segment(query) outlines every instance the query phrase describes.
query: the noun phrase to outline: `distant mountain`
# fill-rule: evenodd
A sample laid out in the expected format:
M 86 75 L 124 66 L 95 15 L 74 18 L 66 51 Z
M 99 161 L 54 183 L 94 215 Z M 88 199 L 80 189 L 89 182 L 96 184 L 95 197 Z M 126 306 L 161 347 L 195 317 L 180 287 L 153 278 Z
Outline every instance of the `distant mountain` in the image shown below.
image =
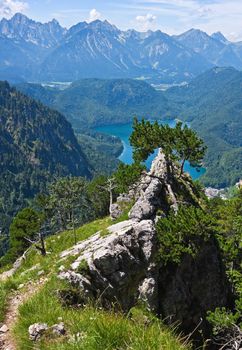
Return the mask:
M 175 79 L 182 80 L 196 75 L 210 66 L 208 62 L 193 52 L 179 45 L 176 41 L 166 34 L 159 31 L 155 32 L 149 32 L 145 35 L 133 31 L 123 32 L 107 22 L 98 20 L 89 24 L 82 23 L 70 29 L 60 45 L 47 57 L 40 69 L 40 75 L 41 79 L 54 80 L 62 80 L 71 81 L 89 77 L 97 78 L 120 77 L 156 76 L 163 79 L 171 80 Z
M 0 79 L 8 79 L 12 81 L 61 81 L 66 82 L 79 80 L 85 78 L 142 78 L 149 82 L 158 83 L 177 83 L 191 80 L 203 72 L 214 66 L 232 66 L 238 69 L 242 69 L 242 43 L 230 43 L 220 32 L 215 33 L 210 36 L 201 30 L 192 29 L 180 35 L 171 36 L 160 31 L 141 33 L 134 30 L 122 31 L 115 26 L 106 21 L 97 20 L 90 23 L 81 22 L 68 29 L 63 28 L 56 20 L 43 24 L 32 20 L 24 15 L 18 13 L 8 20 L 4 18 L 0 22 L 0 43 L 1 47 L 0 56 Z
M 236 53 L 232 44 L 230 45 L 228 41 L 225 42 L 225 37 L 223 37 L 221 33 L 217 33 L 210 36 L 204 32 L 196 29 L 192 29 L 180 35 L 173 37 L 184 46 L 192 50 L 203 57 L 209 62 L 217 66 L 232 66 L 238 69 L 242 69 L 242 56 L 240 56 Z
M 121 33 L 118 29 L 107 22 L 95 21 L 89 24 L 80 24 L 77 31 L 77 26 L 69 31 L 63 40 L 61 45 L 56 48 L 46 59 L 40 68 L 40 77 L 43 80 L 72 81 L 82 78 L 93 77 L 116 77 L 120 76 L 137 75 L 139 70 L 134 64 L 126 47 L 119 38 Z
M 212 34 L 211 37 L 212 38 L 218 41 L 219 41 L 224 44 L 231 44 L 221 32 L 216 32 Z
M 44 24 L 34 21 L 23 15 L 18 13 L 9 20 L 3 18 L 0 22 L 0 65 L 0 80 L 8 80 L 12 82 L 17 82 L 23 80 L 29 80 L 36 79 L 37 68 L 51 51 L 55 47 L 59 44 L 66 32 L 66 30 L 60 26 L 58 22 L 54 20 L 48 23 Z
M 0 216 L 1 228 L 4 221 L 21 207 L 36 193 L 41 189 L 45 189 L 47 183 L 56 176 L 64 176 L 69 175 L 90 177 L 90 167 L 69 123 L 61 114 L 46 107 L 12 88 L 5 82 L 0 82 Z
M 141 77 L 157 83 L 163 82 L 169 83 L 187 81 L 215 65 L 232 65 L 236 67 L 242 66 L 240 52 L 232 46 L 217 39 L 210 37 L 205 33 L 199 35 L 193 30 L 180 36 L 170 36 L 160 31 L 141 33 L 133 30 L 123 31 L 105 21 L 95 21 L 90 23 L 82 22 L 75 25 L 68 30 L 62 28 L 56 20 L 43 24 L 32 20 L 21 14 L 16 14 L 9 20 L 3 18 L 0 23 L 0 38 L 5 39 L 1 43 L 0 63 L 2 62 L 0 76 L 18 80 L 37 81 L 73 81 L 85 78 L 130 78 Z M 212 42 L 207 51 L 196 45 L 201 40 Z
M 22 40 L 44 48 L 49 48 L 54 47 L 59 44 L 63 37 L 67 31 L 66 29 L 61 27 L 59 23 L 54 19 L 50 22 L 43 24 L 39 22 L 35 22 L 24 15 L 17 12 L 10 20 L 3 18 L 0 22 L 0 33 L 4 36 L 17 42 Z

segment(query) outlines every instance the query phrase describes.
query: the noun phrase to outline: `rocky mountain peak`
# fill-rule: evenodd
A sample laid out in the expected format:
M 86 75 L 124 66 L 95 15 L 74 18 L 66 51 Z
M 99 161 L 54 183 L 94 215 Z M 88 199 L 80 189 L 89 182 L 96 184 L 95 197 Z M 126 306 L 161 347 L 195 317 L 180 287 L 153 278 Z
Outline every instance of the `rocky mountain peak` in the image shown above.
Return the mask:
M 118 28 L 115 26 L 111 24 L 106 20 L 102 21 L 100 20 L 96 20 L 88 24 L 88 27 L 94 30 L 102 30 L 110 32 L 119 32 Z
M 26 23 L 33 21 L 31 20 L 25 15 L 21 13 L 17 13 L 13 15 L 13 16 L 10 20 L 10 22 L 17 24 Z
M 66 29 L 61 27 L 58 21 L 54 19 L 50 22 L 44 23 L 37 22 L 20 13 L 16 13 L 12 18 L 8 20 L 4 18 L 0 22 L 0 33 L 8 38 L 16 40 L 22 40 L 35 45 L 44 47 L 48 48 L 56 45 L 63 37 L 66 32 Z
M 219 31 L 214 33 L 211 35 L 212 38 L 221 42 L 224 44 L 228 44 L 230 43 L 226 37 Z

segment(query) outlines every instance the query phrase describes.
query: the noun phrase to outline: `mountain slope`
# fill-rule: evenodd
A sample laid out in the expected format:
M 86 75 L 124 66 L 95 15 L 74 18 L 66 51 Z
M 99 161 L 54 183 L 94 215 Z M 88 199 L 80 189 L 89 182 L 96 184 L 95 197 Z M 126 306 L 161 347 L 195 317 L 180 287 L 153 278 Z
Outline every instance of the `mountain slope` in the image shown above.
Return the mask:
M 61 27 L 59 23 L 54 19 L 50 22 L 42 24 L 43 23 L 33 21 L 26 16 L 20 13 L 16 13 L 10 20 L 3 18 L 0 22 L 0 33 L 6 37 L 12 39 L 16 41 L 21 40 L 46 48 L 54 47 L 60 42 L 66 32 L 66 29 Z
M 26 201 L 42 189 L 45 189 L 46 183 L 51 180 L 55 176 L 63 176 L 70 175 L 91 177 L 90 168 L 85 156 L 73 132 L 71 126 L 61 114 L 46 107 L 12 88 L 5 82 L 0 82 L 0 117 L 1 121 L 0 128 L 0 205 L 1 227 L 5 227 L 10 216 L 16 212 Z
M 105 21 L 103 22 L 98 20 L 89 24 L 85 23 L 81 23 L 68 31 L 66 36 L 61 43 L 46 59 L 43 63 L 42 75 L 39 75 L 42 79 L 72 81 L 82 78 L 133 77 L 144 75 L 161 77 L 168 80 L 172 78 L 178 80 L 185 79 L 185 75 L 192 77 L 209 68 L 211 64 L 191 50 L 181 46 L 172 37 L 159 31 L 153 32 L 148 32 L 144 35 L 133 31 L 124 32 Z
M 21 349 L 32 348 L 35 344 L 45 350 L 61 349 L 68 350 L 74 347 L 81 350 L 120 349 L 188 350 L 207 345 L 212 343 L 211 327 L 206 318 L 207 312 L 218 307 L 225 307 L 229 312 L 233 305 L 232 283 L 228 281 L 223 260 L 224 256 L 215 233 L 224 225 L 211 217 L 211 207 L 206 206 L 204 195 L 186 174 L 181 174 L 176 167 L 171 166 L 160 151 L 149 173 L 144 172 L 135 189 L 125 196 L 129 203 L 116 202 L 127 213 L 129 205 L 133 205 L 129 214 L 129 219 L 124 221 L 121 217 L 115 223 L 108 217 L 87 224 L 76 230 L 77 244 L 74 245 L 73 234 L 70 230 L 50 236 L 45 239 L 46 248 L 52 252 L 44 256 L 37 254 L 34 244 L 29 250 L 24 260 L 11 279 L 4 282 L 1 279 L 11 275 L 11 270 L 0 275 L 0 320 L 3 321 L 5 311 L 7 324 L 13 332 L 0 335 L 0 340 L 13 338 Z M 54 333 L 52 325 L 57 323 L 64 332 Z M 23 301 L 18 314 L 13 306 L 13 302 L 19 305 L 19 299 Z M 180 207 L 176 215 L 172 213 L 174 207 Z M 173 225 L 173 221 L 179 221 L 179 225 Z M 37 331 L 45 323 L 43 331 Z M 177 332 L 183 335 L 177 339 Z M 170 326 L 174 331 L 169 335 Z M 13 285 L 17 291 L 13 294 Z M 171 224 L 167 228 L 167 220 Z
M 133 116 L 152 118 L 161 118 L 164 113 L 168 111 L 167 100 L 163 95 L 148 84 L 142 81 L 127 79 L 114 79 L 110 80 L 88 79 L 84 79 L 71 84 L 68 88 L 63 91 L 59 91 L 42 87 L 36 84 L 21 84 L 16 87 L 30 96 L 31 96 L 56 109 L 65 115 L 75 128 L 80 129 L 101 125 L 115 124 L 129 122 L 135 117 Z
M 43 24 L 30 19 L 24 15 L 18 13 L 8 20 L 4 18 L 0 21 L 0 43 L 1 47 L 0 58 L 1 67 L 0 72 L 0 80 L 6 80 L 15 82 L 21 80 L 27 80 L 36 79 L 37 67 L 53 49 L 57 46 L 64 36 L 66 32 L 66 28 L 62 28 L 56 20 Z
M 242 97 L 241 93 L 242 85 L 242 73 L 232 68 L 215 68 L 194 79 L 191 83 L 185 87 L 169 89 L 165 94 L 170 104 L 170 108 L 182 119 L 190 122 L 192 127 L 203 137 L 209 147 L 206 162 L 208 169 L 203 178 L 206 184 L 223 187 L 234 184 L 241 178 L 242 168 Z
M 232 45 L 228 45 L 228 42 L 224 42 L 226 39 L 220 34 L 216 33 L 211 36 L 200 30 L 192 29 L 182 34 L 174 37 L 174 38 L 185 47 L 189 48 L 198 54 L 202 56 L 207 60 L 213 64 L 217 66 L 232 66 L 238 69 L 242 69 L 242 64 L 241 57 L 238 56 L 234 50 Z
M 40 69 L 40 78 L 47 80 L 73 81 L 81 78 L 94 77 L 98 78 L 111 76 L 118 77 L 138 74 L 138 70 L 130 58 L 128 51 L 121 41 L 119 37 L 121 33 L 118 29 L 107 22 L 102 22 L 98 20 L 89 24 L 85 23 L 75 27 L 75 31 L 71 28 L 62 42 L 46 59 Z

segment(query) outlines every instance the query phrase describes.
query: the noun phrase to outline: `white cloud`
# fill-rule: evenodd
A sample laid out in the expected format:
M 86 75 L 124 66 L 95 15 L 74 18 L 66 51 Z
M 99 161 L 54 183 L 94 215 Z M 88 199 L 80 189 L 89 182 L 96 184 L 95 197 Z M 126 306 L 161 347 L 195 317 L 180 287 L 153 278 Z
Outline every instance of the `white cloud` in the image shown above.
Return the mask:
M 145 30 L 151 29 L 153 25 L 156 20 L 156 16 L 150 13 L 145 14 L 147 15 L 140 15 L 136 17 L 136 21 L 137 21 L 140 27 L 140 30 L 147 31 Z
M 10 17 L 16 13 L 19 12 L 24 12 L 28 7 L 28 3 L 20 1 L 10 0 L 2 0 L 0 3 L 0 16 L 9 18 Z
M 101 18 L 101 13 L 96 10 L 97 9 L 92 9 L 89 14 L 88 22 L 91 22 L 97 20 Z
M 173 26 L 177 34 L 193 27 L 198 28 L 207 32 L 210 34 L 213 32 L 220 31 L 231 40 L 242 40 L 241 20 L 242 16 L 242 0 L 160 0 L 131 0 L 138 4 L 140 11 L 149 12 L 159 15 L 159 21 L 157 21 L 157 26 L 164 28 L 164 23 L 172 23 Z

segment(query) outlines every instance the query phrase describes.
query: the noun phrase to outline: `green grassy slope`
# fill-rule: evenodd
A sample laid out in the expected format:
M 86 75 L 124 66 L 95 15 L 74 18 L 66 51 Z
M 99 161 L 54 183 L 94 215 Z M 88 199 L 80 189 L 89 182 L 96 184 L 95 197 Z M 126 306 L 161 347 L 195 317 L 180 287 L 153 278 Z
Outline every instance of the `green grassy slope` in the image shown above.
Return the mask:
M 60 266 L 68 267 L 72 260 L 60 261 L 59 254 L 64 250 L 70 248 L 73 244 L 74 239 L 71 230 L 46 238 L 47 250 L 52 252 L 45 257 L 39 256 L 33 248 L 29 253 L 27 259 L 23 265 L 12 278 L 5 282 L 0 282 L 0 321 L 3 321 L 9 295 L 22 284 L 21 293 L 25 291 L 25 287 L 29 282 L 36 283 L 40 279 L 46 278 L 47 282 L 43 287 L 20 307 L 19 319 L 13 331 L 14 338 L 17 342 L 18 350 L 34 349 L 35 345 L 28 337 L 28 327 L 35 322 L 45 322 L 50 326 L 63 320 L 67 331 L 66 336 L 57 338 L 48 335 L 44 336 L 38 346 L 39 350 L 72 350 L 118 350 L 187 350 L 191 347 L 182 339 L 176 335 L 174 330 L 168 328 L 155 318 L 139 308 L 132 309 L 128 315 L 112 311 L 105 311 L 97 305 L 88 305 L 80 310 L 68 307 L 61 302 L 58 296 L 58 292 L 66 287 L 65 283 L 57 279 L 57 273 Z M 111 223 L 110 218 L 104 218 L 85 225 L 77 230 L 78 241 L 86 239 L 98 231 L 105 231 Z

